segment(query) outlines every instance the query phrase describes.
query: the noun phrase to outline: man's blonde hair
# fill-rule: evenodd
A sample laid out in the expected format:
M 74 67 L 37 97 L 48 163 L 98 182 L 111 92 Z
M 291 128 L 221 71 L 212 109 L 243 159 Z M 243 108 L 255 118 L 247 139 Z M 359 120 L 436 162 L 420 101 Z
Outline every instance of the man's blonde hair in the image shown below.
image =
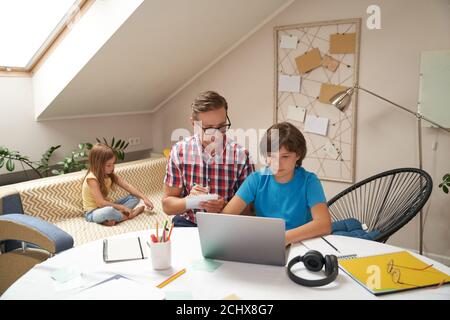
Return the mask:
M 195 121 L 199 118 L 196 116 L 200 113 L 219 109 L 223 107 L 227 113 L 228 107 L 226 99 L 216 92 L 212 91 L 206 91 L 201 93 L 197 97 L 193 102 L 191 106 L 192 108 L 192 117 Z

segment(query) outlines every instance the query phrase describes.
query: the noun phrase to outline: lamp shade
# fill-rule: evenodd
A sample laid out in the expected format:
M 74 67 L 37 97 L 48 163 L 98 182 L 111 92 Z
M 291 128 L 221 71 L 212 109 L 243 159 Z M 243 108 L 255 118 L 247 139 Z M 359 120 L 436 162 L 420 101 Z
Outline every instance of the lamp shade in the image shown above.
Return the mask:
M 340 110 L 340 111 L 344 111 L 348 106 L 351 102 L 351 98 L 354 92 L 354 87 L 353 87 L 338 93 L 331 98 L 330 99 L 330 103 Z

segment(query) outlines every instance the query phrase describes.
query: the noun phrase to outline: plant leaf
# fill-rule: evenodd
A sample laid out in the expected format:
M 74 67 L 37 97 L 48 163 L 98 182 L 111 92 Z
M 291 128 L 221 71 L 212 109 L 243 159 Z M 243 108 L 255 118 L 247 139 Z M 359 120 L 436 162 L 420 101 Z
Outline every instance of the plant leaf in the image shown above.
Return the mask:
M 2 168 L 4 164 L 4 158 L 1 158 L 0 161 L 0 168 Z
M 104 142 L 107 146 L 108 144 L 105 138 L 103 137 Z
M 15 165 L 13 161 L 11 160 L 13 159 L 8 159 L 7 163 L 6 164 L 6 169 L 11 172 L 14 171 L 15 167 Z
M 111 143 L 111 147 L 114 148 L 115 139 L 113 136 Z
M 96 140 L 98 143 L 102 143 L 101 142 L 99 138 L 96 138 Z
M 443 186 L 443 190 L 447 195 L 449 191 L 450 190 L 446 187 L 448 186 Z

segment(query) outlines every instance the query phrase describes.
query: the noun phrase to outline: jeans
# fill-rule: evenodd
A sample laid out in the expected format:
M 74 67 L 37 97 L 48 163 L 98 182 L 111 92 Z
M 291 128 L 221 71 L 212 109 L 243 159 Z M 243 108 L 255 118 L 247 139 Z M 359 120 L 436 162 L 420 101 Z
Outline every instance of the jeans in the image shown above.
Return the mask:
M 111 206 L 108 206 L 96 209 L 95 209 L 85 213 L 85 217 L 86 221 L 91 222 L 95 222 L 100 224 L 106 222 L 104 221 L 109 221 L 113 220 L 119 222 L 123 220 L 123 215 L 120 211 L 116 209 Z M 130 209 L 134 209 L 140 201 L 139 199 L 131 195 L 129 195 L 114 202 L 117 204 L 123 205 Z
M 174 227 L 197 227 L 197 224 L 194 223 L 187 219 L 181 215 L 177 215 L 173 217 L 172 222 L 174 223 Z

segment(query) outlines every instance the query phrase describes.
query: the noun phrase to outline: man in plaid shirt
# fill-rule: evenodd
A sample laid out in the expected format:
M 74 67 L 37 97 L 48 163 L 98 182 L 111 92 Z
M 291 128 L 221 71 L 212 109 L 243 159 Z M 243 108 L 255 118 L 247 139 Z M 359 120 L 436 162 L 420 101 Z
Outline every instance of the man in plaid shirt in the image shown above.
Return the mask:
M 164 193 L 162 204 L 164 212 L 170 215 L 178 215 L 172 219 L 176 226 L 196 226 L 195 212 L 199 211 L 214 212 L 221 212 L 228 201 L 232 198 L 246 178 L 254 171 L 254 167 L 250 160 L 248 151 L 230 139 L 225 136 L 231 125 L 227 114 L 228 106 L 225 98 L 214 92 L 208 91 L 200 94 L 192 104 L 192 116 L 191 120 L 194 127 L 194 135 L 186 138 L 172 146 L 164 180 Z M 218 194 L 218 200 L 211 200 L 200 203 L 201 208 L 194 209 L 189 207 L 186 198 L 191 195 L 209 194 Z

